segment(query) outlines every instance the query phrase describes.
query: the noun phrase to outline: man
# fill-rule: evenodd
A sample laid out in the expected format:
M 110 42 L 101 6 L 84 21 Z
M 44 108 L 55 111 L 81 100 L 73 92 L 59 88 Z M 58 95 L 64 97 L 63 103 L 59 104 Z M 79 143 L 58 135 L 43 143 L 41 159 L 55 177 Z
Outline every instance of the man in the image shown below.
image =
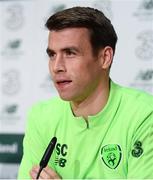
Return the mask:
M 48 144 L 51 138 L 57 136 L 57 141 L 56 146 L 47 167 L 43 169 L 40 175 L 40 179 L 81 178 L 79 179 L 98 178 L 102 179 L 111 178 L 153 178 L 153 97 L 149 94 L 127 88 L 122 87 L 116 84 L 110 79 L 109 74 L 110 69 L 115 51 L 117 36 L 110 20 L 105 17 L 103 13 L 93 8 L 81 7 L 74 7 L 57 13 L 51 16 L 47 21 L 46 25 L 49 30 L 49 39 L 47 51 L 49 58 L 49 68 L 55 86 L 59 94 L 60 98 L 54 98 L 50 100 L 36 104 L 32 109 L 29 115 L 24 141 L 24 153 L 19 172 L 19 179 L 28 178 L 36 179 L 39 169 L 39 163 Z

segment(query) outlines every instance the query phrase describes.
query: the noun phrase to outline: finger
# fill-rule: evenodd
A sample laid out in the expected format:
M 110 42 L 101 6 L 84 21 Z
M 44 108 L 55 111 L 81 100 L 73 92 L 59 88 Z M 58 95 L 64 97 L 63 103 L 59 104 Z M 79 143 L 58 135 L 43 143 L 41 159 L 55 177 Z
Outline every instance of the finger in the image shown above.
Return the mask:
M 31 179 L 35 180 L 33 179 L 36 179 L 37 175 L 37 173 L 30 171 L 30 174 L 29 172 Z
M 47 167 L 42 170 L 39 177 L 41 179 L 61 179 L 61 178 L 54 170 L 47 166 Z M 36 179 L 38 173 L 40 168 L 39 166 L 33 166 L 30 172 L 30 175 L 32 179 Z
M 53 179 L 55 178 L 50 175 L 51 174 L 46 173 L 43 169 L 42 172 L 40 174 L 39 179 Z
M 57 177 L 56 172 L 55 174 L 53 170 L 50 170 L 50 168 L 45 169 L 47 170 L 44 169 L 42 170 L 39 176 L 39 179 L 55 179 Z M 35 179 L 36 178 L 39 171 L 39 167 L 36 166 L 32 168 L 31 173 L 31 177 L 33 177 Z
M 29 173 L 32 179 L 36 179 L 39 169 L 39 166 L 33 166 Z
M 47 166 L 48 167 L 44 168 L 44 171 L 51 176 L 52 176 L 53 179 L 61 179 L 61 177 L 55 172 L 56 171 Z

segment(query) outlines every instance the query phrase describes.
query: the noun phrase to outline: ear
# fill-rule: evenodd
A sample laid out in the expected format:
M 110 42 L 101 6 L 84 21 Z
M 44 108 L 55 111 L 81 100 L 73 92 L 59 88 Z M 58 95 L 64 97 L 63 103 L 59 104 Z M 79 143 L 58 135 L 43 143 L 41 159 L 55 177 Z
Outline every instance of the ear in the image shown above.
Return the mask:
M 100 56 L 99 55 L 100 60 L 102 69 L 109 69 L 112 63 L 113 57 L 113 49 L 109 46 L 104 47 L 106 48 L 101 49 L 99 53 L 101 54 L 99 54 Z

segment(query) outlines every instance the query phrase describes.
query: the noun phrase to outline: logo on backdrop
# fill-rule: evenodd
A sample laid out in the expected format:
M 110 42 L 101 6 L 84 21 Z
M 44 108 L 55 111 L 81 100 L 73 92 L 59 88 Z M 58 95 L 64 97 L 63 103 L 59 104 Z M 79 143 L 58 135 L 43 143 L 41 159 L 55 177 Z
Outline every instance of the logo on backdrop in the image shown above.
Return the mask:
M 17 59 L 17 57 L 20 57 L 18 56 L 23 55 L 23 51 L 21 49 L 22 44 L 22 40 L 20 39 L 16 39 L 8 41 L 3 49 L 5 49 L 1 52 L 2 56 L 7 57 L 5 58 L 10 60 L 14 59 Z
M 101 153 L 101 157 L 106 166 L 107 166 L 111 169 L 113 169 L 117 168 L 117 167 L 119 164 L 120 163 L 122 154 L 121 153 L 121 149 L 119 145 L 115 144 L 109 144 L 107 145 L 103 147 L 102 146 Z
M 13 30 L 17 30 L 21 28 L 22 28 L 22 27 L 24 23 L 24 10 L 22 5 L 18 3 L 19 4 L 12 4 L 10 5 L 6 8 L 4 14 L 5 12 L 4 17 L 6 17 L 5 21 L 5 25 L 8 29 Z
M 66 9 L 66 4 L 65 4 L 59 3 L 61 4 L 57 4 L 53 6 L 52 11 L 54 13 L 59 12 L 57 11 L 61 11 L 65 9 Z
M 153 79 L 153 69 L 149 69 L 147 70 L 140 70 L 136 78 L 136 80 L 141 81 L 147 82 L 151 82 Z
M 16 104 L 12 104 L 10 105 L 6 105 L 3 110 L 4 113 L 9 114 L 11 115 L 16 113 L 18 108 L 18 105 Z
M 13 70 L 10 70 L 2 74 L 2 92 L 6 95 L 14 95 L 18 93 L 21 87 L 20 78 L 20 74 L 17 70 L 11 69 Z
M 139 5 L 139 6 L 134 14 L 135 18 L 136 16 L 141 22 L 141 20 L 144 21 L 152 21 L 153 19 L 153 0 L 142 0 Z
M 15 123 L 14 122 L 14 120 L 19 120 L 20 118 L 19 114 L 18 116 L 18 112 L 19 106 L 15 103 L 11 103 L 13 104 L 9 104 L 3 105 L 3 106 L 0 113 L 0 118 L 1 122 L 5 123 L 9 123 L 7 121 Z
M 139 44 L 135 51 L 136 56 L 140 59 L 145 60 L 153 60 L 153 31 L 151 30 L 147 30 L 149 31 L 145 31 L 138 34 L 137 39 L 139 42 Z
M 111 7 L 112 5 L 110 0 L 102 0 L 104 1 L 99 0 L 95 0 L 94 2 L 93 0 L 92 7 L 93 7 L 102 11 L 108 18 L 112 19 L 113 15 L 111 8 L 112 9 Z
M 151 93 L 153 92 L 153 69 L 147 69 L 145 70 L 141 70 L 137 73 L 135 79 L 134 78 L 134 82 L 131 83 L 130 86 L 140 89 L 147 91 Z
M 0 134 L 0 162 L 3 163 L 1 162 L 10 163 L 19 163 L 21 161 L 22 153 L 22 147 L 23 135 L 21 134 Z

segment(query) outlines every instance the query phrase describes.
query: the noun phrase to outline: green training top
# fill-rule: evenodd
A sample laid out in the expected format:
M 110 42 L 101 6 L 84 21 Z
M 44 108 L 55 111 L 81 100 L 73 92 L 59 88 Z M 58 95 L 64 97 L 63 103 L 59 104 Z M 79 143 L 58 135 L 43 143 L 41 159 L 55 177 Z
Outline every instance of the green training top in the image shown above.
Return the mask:
M 149 178 L 153 178 L 153 96 L 143 92 L 122 87 L 112 82 L 111 83 L 110 93 L 108 101 L 103 110 L 94 116 L 88 116 L 88 123 L 81 117 L 74 117 L 69 102 L 61 100 L 60 98 L 54 98 L 51 100 L 34 105 L 29 114 L 27 126 L 23 144 L 24 146 L 24 155 L 20 166 L 18 178 L 20 179 L 29 178 L 29 172 L 33 165 L 38 165 L 52 137 L 57 136 L 57 144 L 48 165 L 56 171 L 63 179 L 70 178 L 75 178 L 86 179 L 90 178 L 94 179 L 98 178 L 102 179 L 123 178 Z

